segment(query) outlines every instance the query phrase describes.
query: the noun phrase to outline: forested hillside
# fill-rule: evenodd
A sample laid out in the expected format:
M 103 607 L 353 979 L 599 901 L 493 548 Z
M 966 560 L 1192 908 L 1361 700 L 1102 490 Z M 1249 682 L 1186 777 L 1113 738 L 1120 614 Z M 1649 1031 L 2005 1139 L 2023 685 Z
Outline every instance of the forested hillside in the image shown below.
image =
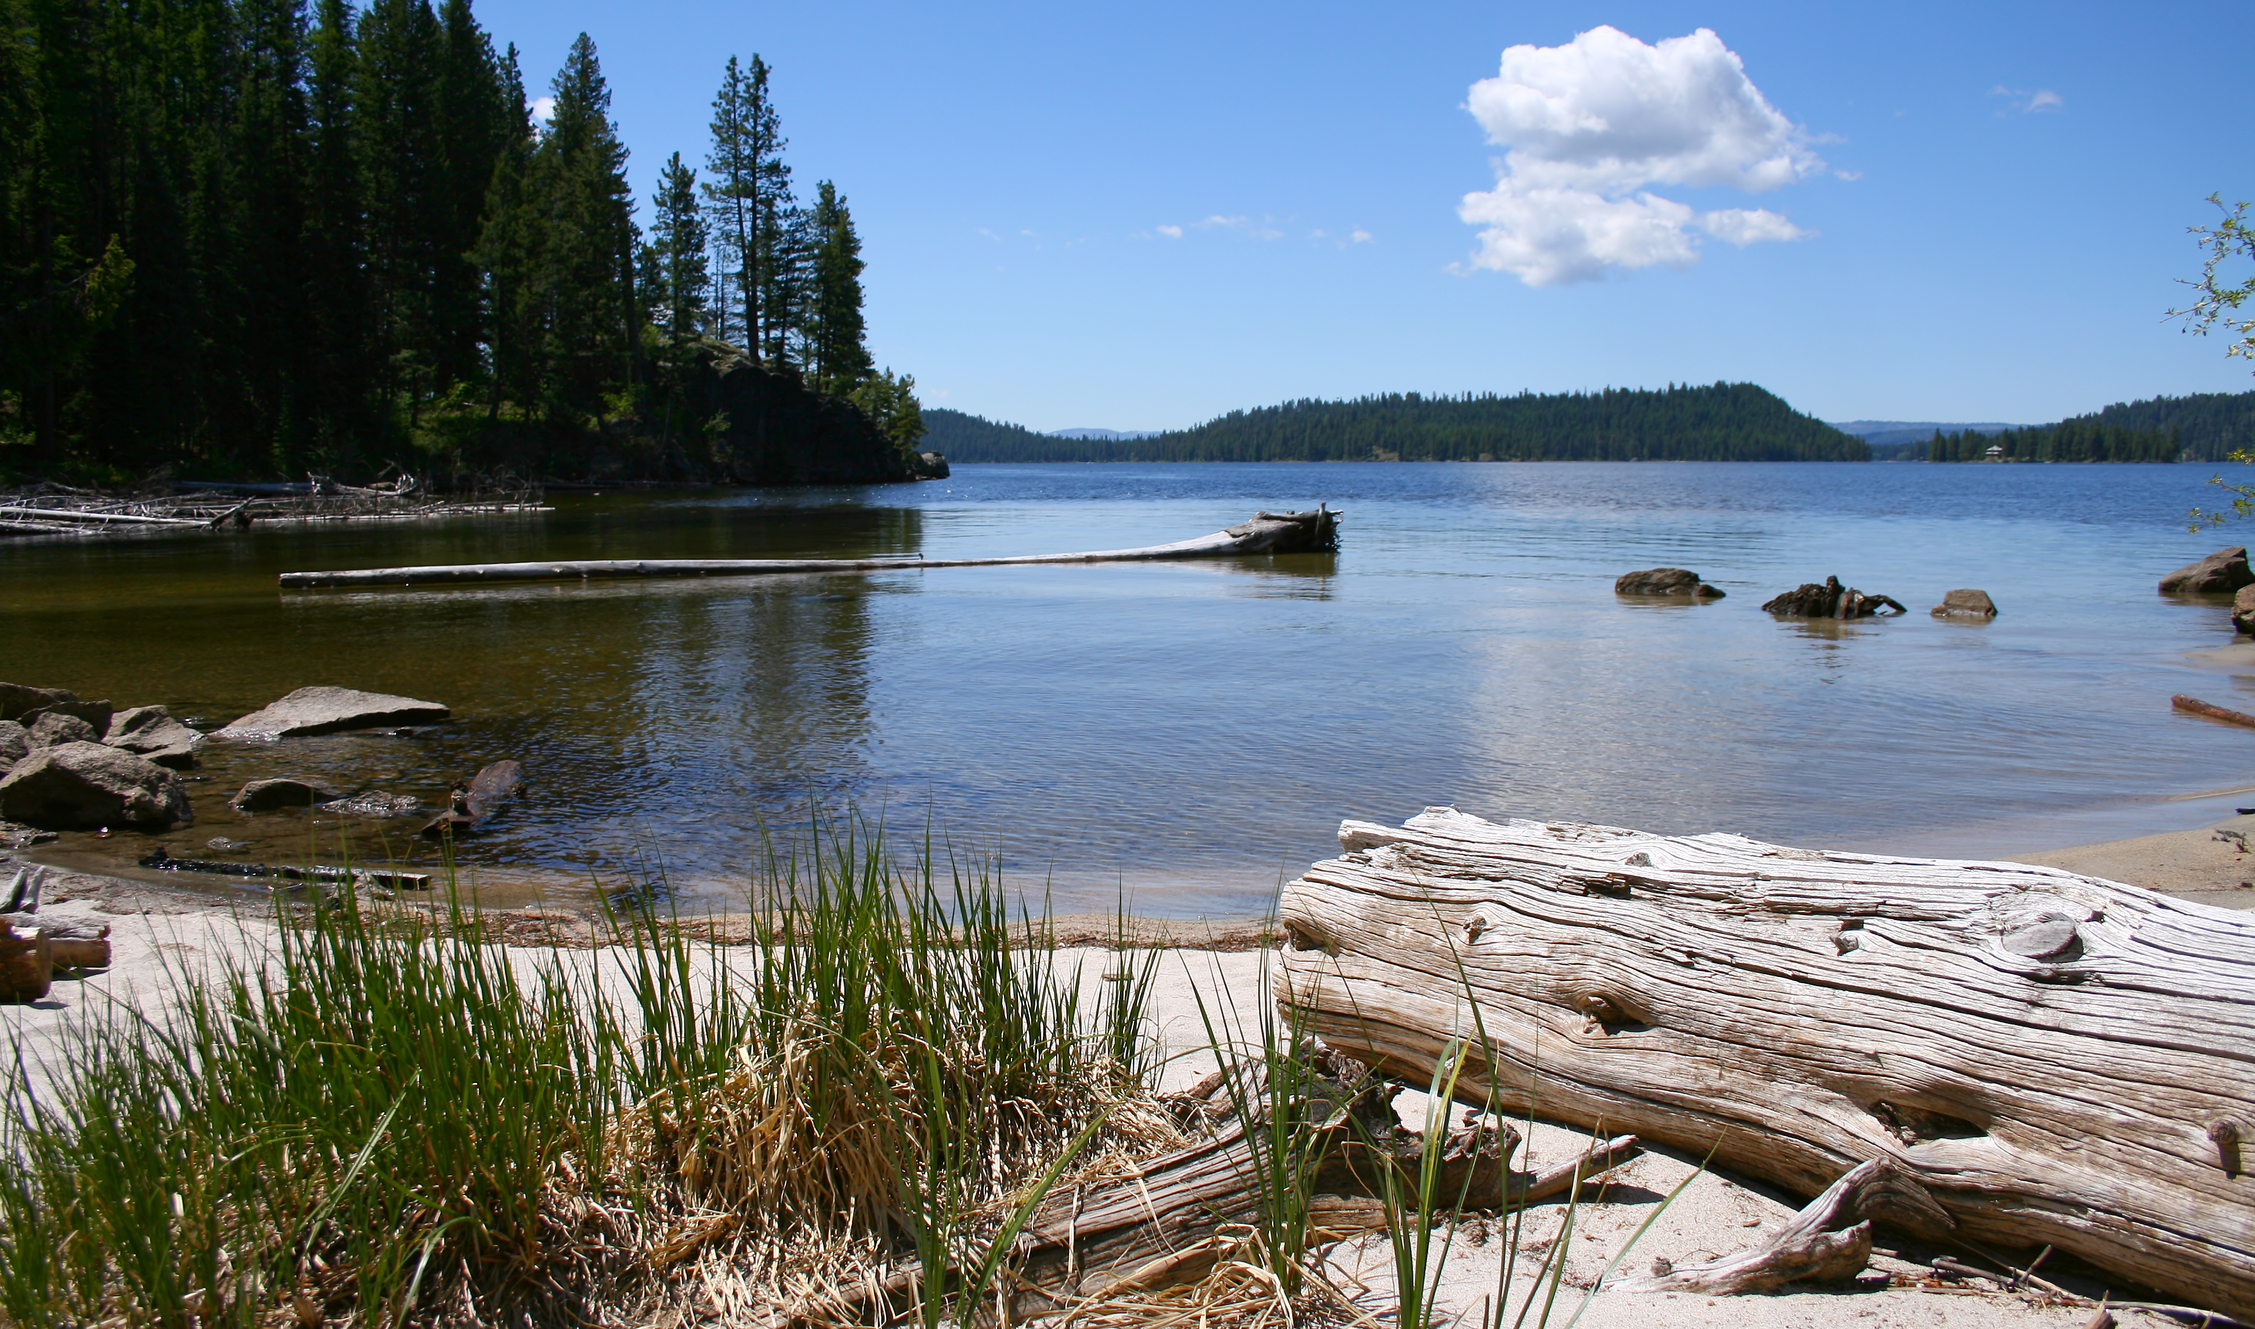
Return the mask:
M 1306 400 L 1229 414 L 1191 429 L 1130 440 L 1067 440 L 961 415 L 934 434 L 934 443 L 954 461 L 1167 461 L 1814 460 L 1865 461 L 1871 454 L 1863 442 L 1798 411 L 1757 385 L 1719 383 L 1712 386 L 1558 394 L 1432 396 L 1397 394 L 1336 402 Z
M 1992 460 L 2015 462 L 2176 462 L 2183 448 L 2176 430 L 2141 430 L 2095 422 L 2095 417 L 2083 417 L 2054 425 L 2005 430 L 1994 434 L 1969 432 L 1935 435 L 1911 454 L 1911 459 L 1938 462 L 1976 462 Z M 2000 450 L 1995 458 L 1988 455 L 1991 448 Z
M 2062 421 L 2063 425 L 2095 424 L 2140 431 L 2176 431 L 2192 461 L 2222 461 L 2234 450 L 2255 449 L 2255 391 L 2235 394 L 2197 394 L 2181 397 L 2158 396 L 2151 399 L 2110 405 L 2095 413 Z
M 910 381 L 874 372 L 862 338 L 860 246 L 843 196 L 826 180 L 804 204 L 794 190 L 763 62 L 729 60 L 716 97 L 704 180 L 674 153 L 641 232 L 595 44 L 583 33 L 550 83 L 546 122 L 533 117 L 514 47 L 498 49 L 464 0 L 321 0 L 311 13 L 303 0 L 0 0 L 0 474 L 127 479 L 165 468 L 203 477 L 365 473 L 392 462 L 425 472 L 507 466 L 526 472 L 760 480 L 845 472 L 904 475 L 917 424 Z

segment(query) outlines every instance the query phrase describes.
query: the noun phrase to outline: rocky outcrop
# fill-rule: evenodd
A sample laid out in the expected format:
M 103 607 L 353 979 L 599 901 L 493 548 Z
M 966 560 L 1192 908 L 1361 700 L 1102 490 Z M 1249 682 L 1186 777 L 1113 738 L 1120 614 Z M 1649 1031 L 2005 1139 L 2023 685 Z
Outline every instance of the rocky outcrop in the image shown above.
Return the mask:
M 1658 597 L 1683 597 L 1703 599 L 1723 598 L 1725 593 L 1710 585 L 1704 584 L 1695 572 L 1678 568 L 1656 568 L 1624 574 L 1615 583 L 1615 594 L 1621 596 Z
M 292 778 L 283 777 L 258 779 L 247 782 L 228 805 L 242 812 L 264 812 L 286 807 L 305 807 L 337 800 L 340 796 L 338 792 Z
M 1890 609 L 1895 616 L 1907 612 L 1900 603 L 1885 595 L 1867 594 L 1852 588 L 1843 587 L 1836 576 L 1829 576 L 1823 584 L 1806 584 L 1778 596 L 1761 606 L 1765 611 L 1777 616 L 1817 619 L 1854 619 L 1877 616 Z
M 287 736 L 321 734 L 357 729 L 426 723 L 448 719 L 451 710 L 444 704 L 338 687 L 316 686 L 301 688 L 265 708 L 237 720 L 215 732 L 212 738 L 242 741 L 265 741 Z
M 1934 607 L 1930 612 L 1934 617 L 1979 619 L 1992 619 L 1999 613 L 1994 603 L 1984 590 L 1968 589 L 1952 589 L 1946 593 L 1941 604 Z
M 129 708 L 116 714 L 102 740 L 106 744 L 134 754 L 171 769 L 189 769 L 197 764 L 196 752 L 204 742 L 204 735 L 171 717 L 167 708 L 160 705 Z
M 0 682 L 0 719 L 19 720 L 28 711 L 60 702 L 76 702 L 76 695 L 68 690 L 44 688 Z
M 2255 583 L 2255 570 L 2251 570 L 2246 547 L 2235 546 L 2217 551 L 2195 563 L 2182 567 L 2161 580 L 2159 590 L 2162 594 L 2231 593 Z
M 925 451 L 914 454 L 913 467 L 915 478 L 922 480 L 949 478 L 951 472 L 945 455 L 937 451 Z
M 74 742 L 98 742 L 101 734 L 87 721 L 76 716 L 48 711 L 41 713 L 35 713 L 26 726 L 31 748 L 46 748 Z
M 699 406 L 707 423 L 699 440 L 718 479 L 753 485 L 864 484 L 915 479 L 911 458 L 852 403 L 815 392 L 792 369 L 765 367 L 733 347 L 707 341 L 695 345 L 687 371 L 690 399 Z
M 0 785 L 0 817 L 46 829 L 60 830 L 126 826 L 159 829 L 189 821 L 192 815 L 185 786 L 175 773 L 129 753 L 94 742 L 73 742 L 36 750 L 17 762 Z

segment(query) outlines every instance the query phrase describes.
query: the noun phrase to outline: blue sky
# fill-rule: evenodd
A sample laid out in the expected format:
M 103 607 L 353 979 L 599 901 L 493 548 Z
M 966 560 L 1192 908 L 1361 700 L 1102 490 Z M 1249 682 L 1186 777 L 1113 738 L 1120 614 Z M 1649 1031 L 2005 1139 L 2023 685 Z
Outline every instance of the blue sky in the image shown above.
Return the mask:
M 1386 391 L 1538 391 L 1750 379 L 1823 418 L 2043 421 L 2141 395 L 2255 389 L 2247 364 L 2163 320 L 2199 259 L 2185 226 L 2214 217 L 2205 195 L 2255 199 L 2255 141 L 2244 86 L 2255 4 L 2227 4 L 1145 3 L 1137 5 L 644 2 L 631 8 L 569 0 L 483 0 L 478 11 L 498 41 L 517 43 L 537 94 L 582 28 L 596 40 L 643 202 L 668 152 L 702 163 L 712 90 L 729 53 L 766 57 L 799 183 L 836 179 L 864 236 L 872 346 L 881 362 L 915 375 L 925 402 L 1043 428 L 1183 426 L 1239 406 Z M 1581 220 L 1625 216 L 1643 231 L 1576 249 Z M 1646 156 L 1624 164 L 1603 139 L 1641 112 Z M 1678 103 L 1644 86 L 1677 75 L 1730 96 Z M 1459 214 L 1471 194 L 1487 195 L 1481 225 Z

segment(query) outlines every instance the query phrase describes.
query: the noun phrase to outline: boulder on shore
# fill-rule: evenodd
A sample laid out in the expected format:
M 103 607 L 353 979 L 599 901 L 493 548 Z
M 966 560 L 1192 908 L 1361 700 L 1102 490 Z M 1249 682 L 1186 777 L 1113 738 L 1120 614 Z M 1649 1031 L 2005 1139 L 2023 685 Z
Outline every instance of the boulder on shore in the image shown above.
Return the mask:
M 447 705 L 404 697 L 335 687 L 316 686 L 297 689 L 275 703 L 229 724 L 210 736 L 220 739 L 262 741 L 287 736 L 323 734 L 347 730 L 433 722 L 450 718 Z
M 158 705 L 129 708 L 116 714 L 102 740 L 105 744 L 143 757 L 157 764 L 175 769 L 189 769 L 197 764 L 196 752 L 204 743 L 204 735 L 170 716 L 166 707 Z
M 25 727 L 13 721 L 0 721 L 0 767 L 10 767 L 29 753 L 32 747 L 31 737 Z
M 231 807 L 243 812 L 263 812 L 285 807 L 303 807 L 337 800 L 340 796 L 337 792 L 300 780 L 289 778 L 268 778 L 248 781 L 230 802 Z
M 2236 593 L 2231 614 L 2231 620 L 2236 632 L 2243 635 L 2255 635 L 2255 584 L 2242 588 Z
M 43 688 L 0 682 L 0 719 L 19 720 L 26 711 L 60 702 L 76 702 L 76 695 L 68 690 Z
M 1678 568 L 1655 568 L 1624 574 L 1615 581 L 1615 594 L 1621 596 L 1672 596 L 1705 599 L 1724 598 L 1725 592 L 1703 582 L 1695 572 Z
M 1998 611 L 1992 599 L 1982 589 L 1952 589 L 1945 594 L 1942 602 L 1930 611 L 1934 617 L 1994 618 Z
M 18 762 L 0 783 L 0 817 L 46 829 L 86 829 L 124 825 L 159 829 L 193 819 L 185 786 L 175 773 L 132 754 L 94 742 L 73 742 L 34 751 Z
M 25 724 L 31 748 L 46 748 L 74 742 L 98 742 L 101 735 L 89 722 L 77 716 L 49 711 L 35 715 Z
M 2255 570 L 2251 570 L 2246 547 L 2236 546 L 2217 551 L 2195 563 L 2182 567 L 2161 580 L 2158 590 L 2164 594 L 2201 593 L 2231 593 L 2255 583 Z
M 1762 606 L 1766 612 L 1783 617 L 1850 619 L 1879 616 L 1883 609 L 1891 609 L 1896 616 L 1908 612 L 1898 601 L 1882 594 L 1867 594 L 1853 588 L 1843 587 L 1837 576 L 1829 576 L 1823 584 L 1810 583 L 1781 594 Z
M 57 701 L 25 711 L 17 717 L 18 722 L 30 726 L 40 717 L 48 715 L 70 716 L 84 721 L 98 738 L 106 730 L 112 719 L 113 705 L 107 699 L 98 701 Z

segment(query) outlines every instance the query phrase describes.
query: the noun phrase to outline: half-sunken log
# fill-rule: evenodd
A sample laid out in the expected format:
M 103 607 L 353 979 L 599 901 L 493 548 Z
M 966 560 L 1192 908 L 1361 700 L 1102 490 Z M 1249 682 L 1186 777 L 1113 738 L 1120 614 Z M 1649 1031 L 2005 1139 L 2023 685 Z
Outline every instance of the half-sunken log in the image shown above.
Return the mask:
M 865 572 L 919 568 L 935 568 L 1188 559 L 1336 550 L 1339 513 L 1321 505 L 1316 511 L 1293 513 L 1260 512 L 1247 522 L 1205 536 L 1157 546 L 1102 551 L 969 559 L 925 559 L 915 556 L 850 559 L 657 560 L 601 560 L 429 566 L 322 572 L 292 572 L 279 575 L 282 589 L 411 586 L 456 583 Z
M 1344 856 L 1317 864 L 1283 891 L 1280 998 L 1330 1044 L 1392 1073 L 1423 1078 L 1452 1038 L 1475 1036 L 1465 997 L 1478 1001 L 1490 1047 L 1463 1082 L 1477 1096 L 1493 1085 L 1506 1109 L 1640 1134 L 1812 1196 L 1871 1158 L 1886 1158 L 1929 1191 L 1965 1237 L 2013 1245 L 2053 1244 L 2127 1277 L 2235 1316 L 2255 1312 L 2255 1187 L 2239 1143 L 2255 1126 L 2255 918 L 2053 868 L 1808 852 L 1721 834 L 1676 838 L 1605 827 L 1520 821 L 1500 824 L 1432 808 L 1400 829 L 1349 821 L 1340 830 Z

